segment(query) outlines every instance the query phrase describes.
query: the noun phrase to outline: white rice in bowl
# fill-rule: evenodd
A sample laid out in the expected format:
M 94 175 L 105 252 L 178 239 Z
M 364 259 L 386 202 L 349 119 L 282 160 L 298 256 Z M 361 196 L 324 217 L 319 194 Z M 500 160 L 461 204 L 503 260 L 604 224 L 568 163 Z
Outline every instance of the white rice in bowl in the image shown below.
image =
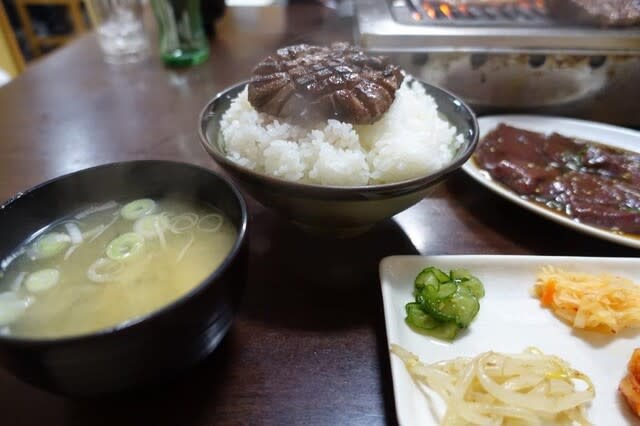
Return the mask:
M 395 100 L 381 119 L 371 125 L 354 125 L 333 120 L 309 128 L 282 122 L 272 116 L 257 112 L 249 102 L 246 88 L 231 103 L 221 120 L 222 147 L 228 158 L 240 165 L 265 174 L 291 181 L 336 186 L 354 186 L 397 182 L 426 175 L 441 169 L 451 162 L 454 154 L 463 142 L 463 137 L 457 133 L 457 129 L 439 116 L 436 103 L 425 91 L 423 86 L 408 77 L 397 91 Z

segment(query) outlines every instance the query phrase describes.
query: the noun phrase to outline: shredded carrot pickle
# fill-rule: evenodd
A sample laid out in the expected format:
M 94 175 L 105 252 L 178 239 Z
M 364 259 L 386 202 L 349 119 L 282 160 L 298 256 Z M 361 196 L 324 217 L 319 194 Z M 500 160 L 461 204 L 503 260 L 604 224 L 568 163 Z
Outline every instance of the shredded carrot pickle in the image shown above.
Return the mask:
M 606 274 L 597 275 L 565 271 L 548 266 L 541 269 L 534 287 L 534 294 L 540 299 L 542 306 L 548 307 L 558 316 L 567 321 L 575 328 L 588 329 L 616 333 L 625 328 L 640 328 L 640 287 L 629 279 L 617 276 Z

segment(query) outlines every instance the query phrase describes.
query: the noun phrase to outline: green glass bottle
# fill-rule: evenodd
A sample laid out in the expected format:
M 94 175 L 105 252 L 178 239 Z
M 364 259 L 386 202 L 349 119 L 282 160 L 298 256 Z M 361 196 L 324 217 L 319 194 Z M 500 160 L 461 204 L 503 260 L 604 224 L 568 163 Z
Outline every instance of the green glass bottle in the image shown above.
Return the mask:
M 201 13 L 201 0 L 150 0 L 159 26 L 160 46 L 160 54 L 163 61 L 167 66 L 178 67 L 185 67 L 202 63 L 207 60 L 209 53 L 208 41 L 204 31 Z

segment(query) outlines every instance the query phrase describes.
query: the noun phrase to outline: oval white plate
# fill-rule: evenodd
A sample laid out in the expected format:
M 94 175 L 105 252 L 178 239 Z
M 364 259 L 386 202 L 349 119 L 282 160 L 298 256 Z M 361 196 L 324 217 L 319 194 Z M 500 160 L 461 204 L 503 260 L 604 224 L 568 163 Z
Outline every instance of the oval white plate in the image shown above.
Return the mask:
M 640 132 L 614 126 L 587 121 L 554 117 L 526 115 L 497 115 L 478 118 L 481 139 L 499 124 L 503 123 L 527 130 L 548 134 L 555 132 L 567 136 L 608 145 L 640 153 Z M 477 167 L 473 161 L 469 160 L 462 167 L 464 171 L 477 181 L 498 194 L 517 204 L 556 222 L 573 229 L 587 234 L 631 247 L 640 248 L 640 237 L 632 237 L 619 234 L 579 222 L 554 211 L 545 208 L 533 202 L 525 200 L 498 182 L 492 180 L 488 173 Z

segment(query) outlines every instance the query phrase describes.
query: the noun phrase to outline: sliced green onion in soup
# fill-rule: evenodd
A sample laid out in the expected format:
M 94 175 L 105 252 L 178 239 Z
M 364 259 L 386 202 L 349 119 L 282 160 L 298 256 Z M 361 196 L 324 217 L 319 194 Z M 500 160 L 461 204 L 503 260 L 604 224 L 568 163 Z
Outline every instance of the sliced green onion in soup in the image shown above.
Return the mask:
M 142 217 L 150 214 L 154 211 L 156 207 L 156 203 L 154 200 L 147 198 L 143 198 L 130 202 L 121 208 L 120 213 L 122 217 L 128 220 L 136 220 Z
M 60 275 L 59 270 L 51 268 L 41 270 L 37 271 L 28 275 L 25 281 L 25 286 L 30 292 L 35 293 L 45 292 L 58 284 Z
M 11 291 L 18 292 L 20 289 L 22 285 L 27 274 L 26 272 L 21 272 L 16 275 L 16 276 L 14 280 L 10 286 Z
M 132 232 L 128 232 L 117 237 L 108 244 L 106 250 L 106 255 L 112 260 L 119 261 L 127 259 L 140 253 L 144 246 L 144 237 L 138 233 Z
M 198 224 L 199 219 L 199 215 L 193 212 L 189 212 L 178 215 L 171 219 L 169 229 L 174 233 L 178 234 L 183 233 L 191 229 Z
M 134 231 L 142 236 L 147 239 L 153 239 L 158 237 L 159 231 L 165 231 L 169 226 L 169 220 L 167 216 L 162 214 L 155 214 L 151 215 L 142 217 L 135 222 L 133 227 Z
M 30 304 L 31 299 L 19 297 L 15 292 L 4 292 L 0 294 L 0 327 L 8 325 L 20 318 L 20 317 Z
M 70 238 L 73 245 L 78 245 L 82 243 L 83 241 L 83 236 L 81 231 L 77 224 L 73 222 L 68 222 L 64 224 L 68 234 Z
M 87 275 L 88 279 L 97 283 L 102 283 L 116 280 L 119 276 L 123 269 L 123 263 L 106 258 L 99 258 L 88 268 Z
M 203 216 L 199 219 L 198 224 L 198 229 L 205 232 L 216 232 L 220 229 L 223 224 L 224 220 L 222 215 L 218 214 L 210 214 Z
M 28 247 L 27 252 L 28 256 L 33 260 L 49 258 L 57 255 L 64 251 L 71 243 L 71 239 L 68 234 L 54 232 L 43 235 Z
M 84 218 L 99 212 L 105 211 L 111 209 L 118 207 L 118 203 L 112 200 L 107 202 L 100 205 L 93 205 L 75 215 L 75 219 L 84 219 Z

